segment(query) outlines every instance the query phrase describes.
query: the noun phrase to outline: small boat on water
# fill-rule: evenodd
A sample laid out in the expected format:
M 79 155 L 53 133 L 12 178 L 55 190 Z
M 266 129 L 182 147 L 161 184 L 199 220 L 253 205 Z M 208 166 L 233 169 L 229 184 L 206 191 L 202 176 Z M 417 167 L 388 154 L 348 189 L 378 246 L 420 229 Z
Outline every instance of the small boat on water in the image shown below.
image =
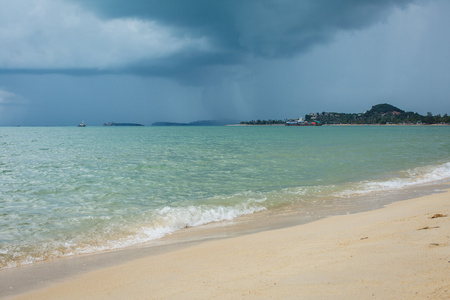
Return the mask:
M 311 122 L 306 121 L 302 118 L 297 119 L 292 119 L 286 122 L 285 125 L 286 126 L 322 126 L 322 124 L 318 121 L 309 121 Z
M 86 127 L 85 123 L 84 122 L 83 120 L 78 126 L 79 127 Z

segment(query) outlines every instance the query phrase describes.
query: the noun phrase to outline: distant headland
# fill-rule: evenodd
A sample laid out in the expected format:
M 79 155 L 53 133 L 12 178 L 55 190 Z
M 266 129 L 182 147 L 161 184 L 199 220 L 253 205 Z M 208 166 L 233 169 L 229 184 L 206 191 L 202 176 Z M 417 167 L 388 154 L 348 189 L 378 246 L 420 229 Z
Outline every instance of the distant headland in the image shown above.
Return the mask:
M 447 113 L 442 116 L 439 114 L 433 116 L 430 112 L 425 116 L 419 114 L 415 112 L 407 112 L 392 105 L 385 103 L 375 105 L 369 110 L 363 113 L 342 113 L 332 112 L 312 113 L 308 114 L 303 118 L 298 119 L 272 120 L 261 120 L 243 121 L 239 123 L 242 125 L 275 125 L 290 124 L 293 122 L 300 122 L 335 125 L 348 125 L 379 124 L 379 125 L 390 124 L 419 125 L 444 124 L 450 124 L 450 118 Z
M 110 122 L 108 123 L 103 123 L 103 126 L 143 126 L 145 125 L 134 123 L 122 123 Z
M 236 121 L 224 120 L 199 120 L 201 121 L 196 121 L 188 123 L 167 122 L 156 122 L 151 125 L 153 126 L 224 126 L 230 124 L 234 124 L 238 123 Z
M 155 122 L 150 126 L 212 126 L 241 125 L 275 125 L 298 126 L 344 125 L 364 125 L 368 124 L 379 125 L 397 124 L 408 125 L 428 125 L 437 124 L 450 125 L 450 118 L 447 113 L 442 116 L 440 114 L 434 115 L 429 112 L 425 116 L 415 112 L 407 112 L 390 104 L 384 103 L 372 106 L 372 108 L 362 113 L 344 113 L 332 112 L 312 113 L 306 114 L 303 118 L 295 119 L 274 120 L 276 119 L 243 121 L 239 122 L 234 120 L 201 120 L 187 123 L 177 122 Z M 110 122 L 108 123 L 103 123 L 103 126 L 145 126 L 137 123 L 122 123 Z

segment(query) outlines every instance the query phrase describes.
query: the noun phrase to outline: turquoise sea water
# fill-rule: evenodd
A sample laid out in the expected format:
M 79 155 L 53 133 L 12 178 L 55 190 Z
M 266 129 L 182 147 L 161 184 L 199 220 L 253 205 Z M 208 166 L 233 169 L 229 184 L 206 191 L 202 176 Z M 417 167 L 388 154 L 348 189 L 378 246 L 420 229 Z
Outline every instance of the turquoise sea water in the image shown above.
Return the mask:
M 7 268 L 63 256 L 121 248 L 154 240 L 184 228 L 235 218 L 260 211 L 307 204 L 321 205 L 317 199 L 333 199 L 335 204 L 352 197 L 425 185 L 450 179 L 450 126 L 341 126 L 303 127 L 264 126 L 259 127 L 56 127 L 0 128 L 0 268 Z

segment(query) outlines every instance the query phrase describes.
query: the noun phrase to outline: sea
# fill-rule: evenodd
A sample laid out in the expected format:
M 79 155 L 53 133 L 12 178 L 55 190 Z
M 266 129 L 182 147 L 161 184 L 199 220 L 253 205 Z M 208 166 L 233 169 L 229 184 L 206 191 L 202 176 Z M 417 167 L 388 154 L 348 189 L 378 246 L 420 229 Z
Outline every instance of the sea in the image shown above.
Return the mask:
M 0 269 L 7 269 L 60 258 L 128 248 L 139 245 L 151 245 L 176 234 L 215 224 L 227 225 L 240 220 L 256 220 L 259 225 L 273 219 L 299 223 L 336 214 L 347 214 L 381 207 L 387 203 L 423 194 L 439 192 L 437 185 L 450 182 L 450 126 L 330 126 L 308 127 L 260 126 L 116 127 L 0 127 Z

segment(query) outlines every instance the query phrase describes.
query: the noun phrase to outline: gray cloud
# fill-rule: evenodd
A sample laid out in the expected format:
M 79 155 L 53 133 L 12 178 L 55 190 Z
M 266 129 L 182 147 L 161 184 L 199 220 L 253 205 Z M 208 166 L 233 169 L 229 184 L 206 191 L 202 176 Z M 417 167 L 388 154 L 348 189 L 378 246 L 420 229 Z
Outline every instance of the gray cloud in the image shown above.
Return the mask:
M 149 0 L 133 1 L 131 5 L 128 1 L 116 0 L 94 1 L 84 0 L 84 4 L 106 18 L 113 18 L 134 17 L 154 20 L 167 26 L 179 28 L 196 36 L 206 37 L 210 41 L 222 52 L 226 51 L 228 55 L 235 55 L 239 56 L 254 55 L 265 57 L 291 56 L 303 51 L 318 43 L 322 43 L 330 40 L 335 32 L 339 30 L 362 29 L 386 18 L 394 7 L 405 7 L 414 0 L 336 0 L 332 1 L 324 0 L 307 1 L 289 0 L 258 0 L 242 1 L 238 0 L 220 1 L 197 0 L 193 1 L 171 0 L 165 1 Z
M 145 0 L 138 1 L 108 0 L 101 1 L 79 0 L 22 0 L 21 5 L 5 0 L 0 0 L 2 7 L 0 14 L 0 39 L 5 46 L 0 48 L 0 69 L 4 72 L 24 72 L 73 74 L 75 70 L 96 74 L 121 72 L 145 75 L 177 76 L 185 79 L 192 78 L 192 74 L 208 74 L 210 66 L 239 65 L 254 57 L 262 57 L 268 59 L 293 56 L 306 51 L 315 45 L 329 42 L 338 31 L 345 30 L 356 30 L 365 28 L 386 18 L 394 7 L 405 7 L 414 0 L 374 0 L 370 1 L 340 0 L 330 1 L 262 0 L 242 1 L 238 0 L 220 1 L 199 0 L 195 1 L 171 0 L 167 1 Z
M 28 103 L 27 99 L 21 96 L 9 91 L 0 88 L 0 119 L 2 124 L 7 124 L 23 117 L 25 111 L 25 107 Z
M 0 69 L 6 71 L 43 73 L 47 72 L 70 73 L 74 70 L 82 70 L 86 73 L 93 72 L 116 72 L 142 61 L 159 61 L 177 54 L 185 55 L 190 51 L 208 52 L 209 45 L 202 37 L 196 38 L 186 35 L 180 35 L 175 29 L 160 25 L 152 20 L 133 18 L 119 18 L 104 20 L 81 6 L 59 0 L 23 0 L 18 3 L 9 1 L 0 0 L 1 9 L 0 14 Z
M 1 106 L 10 105 L 21 105 L 27 102 L 24 98 L 20 96 L 10 92 L 3 90 L 0 89 L 0 104 Z
M 445 113 L 449 111 L 450 43 L 448 37 L 450 3 L 445 0 L 312 0 L 180 1 L 58 0 L 0 0 L 0 90 L 4 91 L 0 125 L 13 124 L 74 125 L 84 119 L 89 125 L 112 121 L 135 122 L 149 124 L 155 121 L 189 122 L 200 119 L 253 119 L 298 117 L 305 113 L 319 111 L 363 111 L 378 103 L 388 102 L 401 108 L 421 112 Z M 10 99 L 28 99 L 21 103 Z

